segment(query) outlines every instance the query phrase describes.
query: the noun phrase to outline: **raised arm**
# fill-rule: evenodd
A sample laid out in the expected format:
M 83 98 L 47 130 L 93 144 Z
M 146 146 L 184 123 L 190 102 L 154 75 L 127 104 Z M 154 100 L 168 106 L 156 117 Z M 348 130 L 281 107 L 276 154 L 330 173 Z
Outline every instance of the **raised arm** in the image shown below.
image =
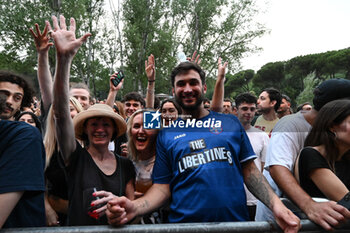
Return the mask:
M 36 34 L 32 28 L 29 29 L 34 39 L 35 44 L 38 55 L 38 68 L 37 73 L 40 90 L 43 107 L 45 113 L 48 113 L 49 108 L 52 103 L 53 99 L 52 88 L 53 84 L 52 81 L 52 77 L 49 68 L 49 48 L 54 44 L 48 40 L 50 40 L 50 36 L 48 33 L 49 22 L 47 20 L 45 23 L 45 27 L 42 34 L 37 23 L 35 26 Z
M 118 92 L 122 87 L 124 80 L 124 79 L 116 86 L 114 86 L 111 80 L 115 77 L 116 77 L 117 73 L 113 73 L 115 74 L 111 75 L 109 85 L 110 83 L 110 87 L 108 95 L 106 102 L 106 104 L 113 108 L 115 99 Z
M 201 61 L 200 56 L 200 54 L 197 54 L 197 51 L 194 51 L 192 55 L 192 57 L 187 57 L 187 60 L 191 62 L 193 62 L 199 65 L 200 65 Z
M 224 89 L 225 75 L 225 71 L 228 64 L 228 62 L 225 62 L 223 65 L 221 59 L 219 56 L 218 63 L 218 71 L 217 80 L 214 89 L 212 100 L 210 107 L 211 110 L 217 112 L 222 112 L 224 95 Z
M 88 33 L 76 40 L 75 34 L 76 24 L 73 18 L 70 19 L 70 26 L 68 31 L 66 26 L 65 19 L 61 14 L 60 19 L 60 26 L 56 17 L 54 15 L 52 18 L 54 30 L 51 34 L 54 40 L 56 51 L 56 67 L 55 80 L 53 90 L 54 99 L 53 100 L 53 107 L 55 116 L 57 137 L 59 147 L 64 157 L 65 161 L 67 161 L 70 154 L 74 151 L 76 146 L 75 141 L 75 137 L 73 125 L 69 110 L 69 80 L 71 63 L 78 50 L 83 43 L 92 34 Z
M 160 207 L 169 199 L 171 195 L 170 190 L 168 184 L 153 184 L 151 188 L 148 190 L 144 196 L 133 201 L 131 201 L 125 197 L 116 197 L 108 203 L 106 212 L 109 224 L 114 225 L 121 225 L 126 223 L 130 221 L 137 216 L 141 216 L 154 210 Z
M 271 209 L 279 226 L 286 232 L 297 232 L 300 228 L 300 222 L 299 218 L 292 213 L 289 209 L 285 207 L 276 194 L 275 194 L 265 178 L 262 174 L 257 168 L 253 160 L 249 160 L 251 161 L 246 162 L 242 165 L 243 167 L 243 174 L 245 183 L 250 192 L 255 196 L 269 208 Z
M 146 96 L 146 108 L 154 108 L 154 104 L 155 88 L 155 77 L 156 73 L 155 66 L 155 61 L 154 56 L 152 53 L 145 62 L 145 70 L 148 81 L 147 91 Z

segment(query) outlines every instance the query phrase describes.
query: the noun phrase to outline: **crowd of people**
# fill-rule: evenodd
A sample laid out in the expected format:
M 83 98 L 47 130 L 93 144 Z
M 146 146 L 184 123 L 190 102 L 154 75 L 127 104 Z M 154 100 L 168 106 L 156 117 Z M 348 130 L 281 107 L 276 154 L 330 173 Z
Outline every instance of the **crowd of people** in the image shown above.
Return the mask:
M 156 74 L 155 56 L 150 55 L 145 63 L 145 71 L 148 83 L 145 97 L 136 92 L 127 93 L 120 102 L 115 100 L 123 84 L 123 80 L 115 87 L 114 80 L 119 74 L 113 74 L 110 78 L 110 89 L 106 100 L 95 104 L 86 84 L 69 82 L 71 64 L 76 53 L 91 34 L 76 38 L 76 22 L 72 17 L 68 26 L 65 18 L 52 16 L 52 26 L 47 20 L 42 33 L 37 23 L 31 31 L 38 54 L 38 69 L 37 74 L 40 90 L 40 101 L 34 98 L 33 90 L 25 77 L 8 71 L 0 71 L 0 209 L 0 228 L 58 226 L 145 224 L 191 222 L 266 221 L 275 221 L 286 232 L 297 232 L 300 228 L 300 216 L 287 208 L 279 198 L 285 197 L 291 200 L 307 218 L 329 231 L 350 219 L 350 210 L 336 203 L 349 193 L 350 177 L 347 172 L 350 166 L 350 79 L 331 79 L 323 82 L 314 89 L 313 105 L 308 102 L 298 106 L 295 114 L 291 106 L 291 99 L 276 89 L 269 87 L 262 90 L 258 97 L 251 93 L 240 93 L 233 101 L 224 98 L 225 71 L 228 63 L 218 59 L 217 79 L 211 101 L 203 97 L 207 90 L 205 73 L 200 66 L 200 56 L 195 53 L 187 62 L 181 62 L 172 70 L 170 77 L 174 98 L 159 101 L 155 96 Z M 145 123 L 145 113 L 151 113 L 161 118 L 162 128 L 148 128 Z M 49 70 L 48 53 L 53 44 L 56 51 L 56 70 L 53 79 Z M 326 198 L 320 202 L 312 198 Z

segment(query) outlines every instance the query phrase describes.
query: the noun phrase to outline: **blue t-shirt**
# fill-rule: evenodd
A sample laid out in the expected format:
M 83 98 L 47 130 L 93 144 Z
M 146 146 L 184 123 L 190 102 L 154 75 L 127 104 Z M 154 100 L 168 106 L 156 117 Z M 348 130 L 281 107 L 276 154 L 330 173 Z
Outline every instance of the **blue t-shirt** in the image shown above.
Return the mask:
M 46 225 L 45 215 L 44 198 L 45 185 L 44 180 L 45 156 L 45 152 L 41 135 L 37 128 L 23 122 L 16 122 L 0 120 L 0 194 L 12 192 L 25 191 L 3 226 L 4 228 L 23 227 L 38 227 Z
M 243 179 L 241 163 L 256 158 L 244 129 L 236 117 L 232 115 L 211 112 L 205 117 L 198 120 L 194 119 L 186 120 L 179 119 L 173 123 L 173 126 L 160 132 L 157 139 L 157 155 L 152 177 L 154 183 L 165 184 L 169 184 L 172 196 L 171 199 L 169 222 L 206 222 L 245 221 L 249 219 L 246 204 L 246 197 L 243 183 Z

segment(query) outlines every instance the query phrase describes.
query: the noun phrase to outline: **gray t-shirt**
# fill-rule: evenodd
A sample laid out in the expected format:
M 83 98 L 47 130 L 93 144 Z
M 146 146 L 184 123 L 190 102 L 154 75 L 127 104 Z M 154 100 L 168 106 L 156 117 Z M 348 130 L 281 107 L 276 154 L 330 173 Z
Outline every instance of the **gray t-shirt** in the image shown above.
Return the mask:
M 273 130 L 271 138 L 268 147 L 267 152 L 266 161 L 263 173 L 266 178 L 271 186 L 275 193 L 280 197 L 282 196 L 282 192 L 274 181 L 270 175 L 269 171 L 269 167 L 275 165 L 279 165 L 283 166 L 287 168 L 292 172 L 296 158 L 301 150 L 304 146 L 304 142 L 307 136 L 311 129 L 311 125 L 305 120 L 304 116 L 300 111 L 298 113 L 286 116 L 279 120 L 275 126 Z M 256 221 L 275 221 L 272 212 L 262 203 L 259 200 L 257 206 Z

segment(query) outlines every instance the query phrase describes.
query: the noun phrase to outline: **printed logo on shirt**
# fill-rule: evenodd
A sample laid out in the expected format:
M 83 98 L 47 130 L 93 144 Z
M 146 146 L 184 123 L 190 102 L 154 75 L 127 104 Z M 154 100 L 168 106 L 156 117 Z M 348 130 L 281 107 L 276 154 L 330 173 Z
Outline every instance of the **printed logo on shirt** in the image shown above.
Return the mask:
M 185 155 L 178 161 L 178 165 L 179 173 L 182 173 L 188 170 L 196 168 L 200 165 L 201 165 L 213 162 L 223 162 L 227 161 L 231 166 L 233 163 L 231 155 L 231 152 L 225 149 L 225 147 L 216 147 L 212 149 L 204 150 L 203 152 L 193 153 Z
M 160 129 L 161 127 L 161 113 L 160 115 L 159 111 L 147 111 L 143 113 L 143 120 L 144 118 L 143 124 L 143 128 L 146 129 Z
M 216 127 L 214 126 L 210 128 L 209 131 L 214 134 L 218 135 L 219 134 L 223 131 L 223 128 L 221 127 Z
M 207 148 L 206 147 L 206 145 L 204 139 L 200 139 L 198 140 L 190 141 L 189 144 L 191 151 L 199 150 Z
M 185 137 L 187 135 L 184 133 L 179 135 L 178 135 L 174 137 L 174 140 L 178 139 L 182 137 Z

